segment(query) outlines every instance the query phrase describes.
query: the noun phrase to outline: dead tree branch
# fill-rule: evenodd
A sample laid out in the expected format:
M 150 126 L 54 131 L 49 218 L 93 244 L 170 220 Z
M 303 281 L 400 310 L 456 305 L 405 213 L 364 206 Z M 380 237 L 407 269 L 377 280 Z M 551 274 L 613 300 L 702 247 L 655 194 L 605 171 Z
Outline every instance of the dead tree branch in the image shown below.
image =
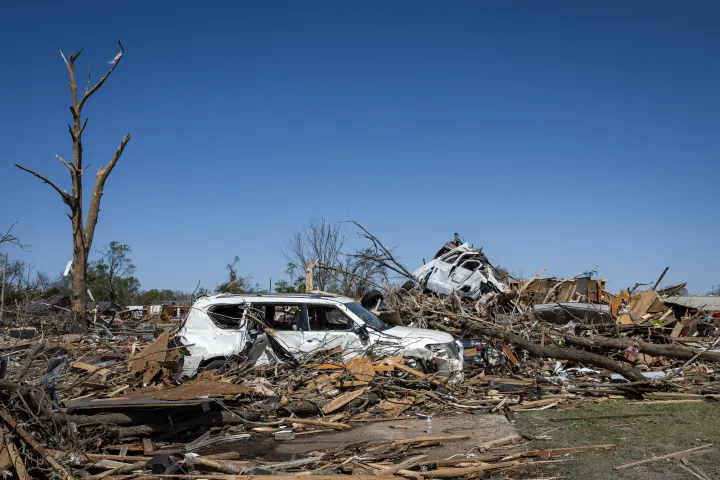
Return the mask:
M 404 267 L 394 256 L 392 250 L 386 247 L 372 234 L 363 226 L 358 222 L 354 220 L 349 220 L 362 231 L 361 236 L 371 242 L 373 246 L 373 250 L 378 253 L 371 255 L 361 252 L 347 256 L 362 259 L 377 263 L 383 267 L 395 272 L 402 276 L 412 280 L 416 280 L 411 272 Z
M 17 237 L 11 233 L 17 222 L 14 222 L 4 234 L 0 234 L 0 246 L 4 243 L 17 246 L 23 250 L 25 250 L 27 246 L 21 243 Z

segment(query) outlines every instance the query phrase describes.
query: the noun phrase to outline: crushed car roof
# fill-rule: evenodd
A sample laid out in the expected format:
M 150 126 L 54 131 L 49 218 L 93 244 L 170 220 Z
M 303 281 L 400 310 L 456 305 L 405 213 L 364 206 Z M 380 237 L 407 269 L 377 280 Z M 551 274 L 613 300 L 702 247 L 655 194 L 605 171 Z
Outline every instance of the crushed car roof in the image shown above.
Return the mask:
M 351 303 L 356 301 L 340 295 L 312 293 L 307 294 L 299 293 L 276 293 L 272 294 L 264 293 L 248 293 L 246 294 L 221 294 L 199 298 L 198 302 L 202 301 L 209 303 L 214 303 L 215 301 L 222 300 L 240 303 L 251 300 L 260 302 L 277 301 L 283 301 L 287 300 L 292 301 L 316 301 L 320 300 L 325 301 L 330 301 L 340 303 Z

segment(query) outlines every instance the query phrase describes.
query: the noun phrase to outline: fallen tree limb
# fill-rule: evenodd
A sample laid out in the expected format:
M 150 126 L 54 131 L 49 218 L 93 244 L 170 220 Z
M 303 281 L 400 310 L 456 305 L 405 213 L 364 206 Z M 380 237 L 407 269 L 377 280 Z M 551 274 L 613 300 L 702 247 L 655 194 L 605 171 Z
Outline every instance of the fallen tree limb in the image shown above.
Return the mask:
M 4 410 L 0 410 L 0 418 L 12 429 L 35 451 L 51 466 L 59 473 L 62 480 L 75 480 L 75 478 L 68 469 L 67 469 L 48 453 L 43 446 L 38 443 L 32 436 L 21 427 L 17 423 L 14 419 L 7 414 Z
M 506 329 L 490 324 L 477 321 L 467 317 L 458 316 L 457 320 L 474 333 L 491 338 L 512 343 L 525 350 L 533 357 L 575 361 L 596 366 L 620 374 L 630 381 L 643 381 L 648 380 L 639 371 L 629 366 L 604 356 L 582 350 L 552 345 L 541 346 Z
M 720 362 L 720 352 L 698 352 L 692 349 L 686 347 L 670 345 L 662 345 L 645 342 L 638 343 L 638 351 L 652 356 L 659 356 L 682 360 L 688 360 L 692 359 L 699 353 L 699 358 L 707 361 L 716 362 Z M 585 348 L 595 348 L 623 350 L 633 345 L 635 341 L 629 338 L 612 338 L 600 336 L 582 337 L 565 337 L 565 340 L 568 344 Z

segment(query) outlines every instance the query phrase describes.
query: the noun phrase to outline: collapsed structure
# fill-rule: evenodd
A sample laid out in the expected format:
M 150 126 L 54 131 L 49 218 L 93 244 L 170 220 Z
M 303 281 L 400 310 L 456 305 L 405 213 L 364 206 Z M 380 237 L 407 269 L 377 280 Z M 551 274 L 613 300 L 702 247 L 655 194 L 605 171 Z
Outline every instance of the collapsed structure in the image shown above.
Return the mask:
M 466 478 L 500 470 L 507 475 L 537 458 L 569 453 L 568 449 L 544 450 L 493 450 L 523 441 L 519 435 L 483 440 L 455 459 L 433 459 L 432 449 L 446 442 L 465 442 L 471 437 L 432 431 L 440 413 L 453 416 L 495 413 L 513 419 L 518 412 L 539 408 L 573 408 L 620 395 L 640 401 L 674 398 L 709 398 L 720 395 L 719 352 L 720 308 L 712 301 L 693 301 L 672 295 L 678 288 L 639 290 L 635 287 L 614 295 L 590 272 L 569 280 L 533 278 L 525 281 L 503 279 L 481 251 L 457 239 L 447 244 L 402 287 L 372 295 L 371 313 L 353 300 L 321 293 L 280 297 L 223 295 L 198 299 L 181 322 L 168 323 L 162 318 L 134 317 L 93 325 L 88 336 L 62 334 L 62 313 L 47 312 L 36 327 L 9 334 L 0 343 L 0 390 L 2 438 L 0 470 L 11 471 L 19 478 L 139 478 L 154 473 L 179 478 L 235 478 L 239 475 L 301 474 L 358 478 Z M 389 420 L 422 424 L 423 434 L 394 430 L 391 438 L 357 438 L 342 444 L 340 434 L 370 424 L 382 425 Z M 311 439 L 328 437 L 339 446 L 310 451 L 301 447 Z M 572 453 L 612 449 L 614 445 L 572 445 Z M 281 445 L 289 445 L 296 454 L 279 459 Z M 462 365 L 464 382 L 450 381 Z

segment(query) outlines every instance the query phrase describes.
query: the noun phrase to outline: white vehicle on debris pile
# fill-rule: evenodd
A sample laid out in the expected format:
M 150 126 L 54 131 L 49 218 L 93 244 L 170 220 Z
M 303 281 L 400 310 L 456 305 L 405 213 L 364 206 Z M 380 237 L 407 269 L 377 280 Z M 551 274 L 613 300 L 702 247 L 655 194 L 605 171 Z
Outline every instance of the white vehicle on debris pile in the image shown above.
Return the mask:
M 220 368 L 230 359 L 238 359 L 259 365 L 280 361 L 299 361 L 316 352 L 341 347 L 344 361 L 359 354 L 368 354 L 375 357 L 403 356 L 411 367 L 429 373 L 435 373 L 454 382 L 462 381 L 463 358 L 461 346 L 448 333 L 432 330 L 388 325 L 358 303 L 346 297 L 323 294 L 222 294 L 198 299 L 193 305 L 179 335 L 185 351 L 183 373 L 189 376 L 206 369 Z
M 498 280 L 499 276 L 481 249 L 475 249 L 468 243 L 464 243 L 459 240 L 459 236 L 456 234 L 455 241 L 446 243 L 433 259 L 415 271 L 413 275 L 423 287 L 440 295 L 450 295 L 455 292 L 461 297 L 477 300 L 487 293 L 496 292 L 507 292 L 507 286 Z M 414 282 L 407 282 L 405 288 L 410 288 Z

